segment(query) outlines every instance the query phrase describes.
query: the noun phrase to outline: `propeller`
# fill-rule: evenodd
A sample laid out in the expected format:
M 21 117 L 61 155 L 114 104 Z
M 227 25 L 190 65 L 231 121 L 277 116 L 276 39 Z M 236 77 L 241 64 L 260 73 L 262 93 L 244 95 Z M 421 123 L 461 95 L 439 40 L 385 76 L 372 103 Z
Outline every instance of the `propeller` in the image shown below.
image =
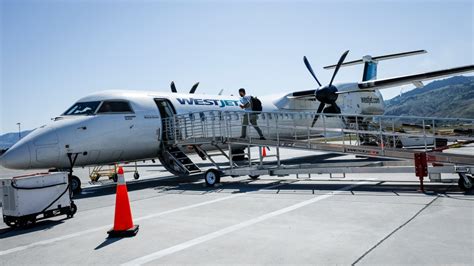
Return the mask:
M 198 82 L 194 84 L 189 92 L 190 94 L 194 94 L 196 90 L 199 85 L 199 82 Z M 170 85 L 170 86 L 172 93 L 177 93 L 176 85 L 175 84 L 173 80 Z
M 170 85 L 172 93 L 177 93 L 177 91 L 174 81 L 172 81 Z
M 314 73 L 314 72 L 307 58 L 306 57 L 305 55 L 303 59 L 306 66 L 309 71 L 313 77 L 319 85 L 319 86 L 323 86 L 321 84 Z
M 349 51 L 350 50 L 346 50 L 341 56 L 337 64 L 329 84 L 323 87 L 317 78 L 306 56 L 304 56 L 303 60 L 308 70 L 319 85 L 320 87 L 316 90 L 315 95 L 316 99 L 320 102 L 320 104 L 317 110 L 317 114 L 314 118 L 311 126 L 313 127 L 319 117 L 319 115 L 323 110 L 326 104 L 331 106 L 327 108 L 325 113 L 340 113 L 341 111 L 339 107 L 337 106 L 336 101 L 338 97 L 338 91 L 336 87 L 332 85 L 335 78 Z
M 199 82 L 198 82 L 194 84 L 191 89 L 189 93 L 191 94 L 195 94 L 194 93 L 196 90 L 199 84 Z

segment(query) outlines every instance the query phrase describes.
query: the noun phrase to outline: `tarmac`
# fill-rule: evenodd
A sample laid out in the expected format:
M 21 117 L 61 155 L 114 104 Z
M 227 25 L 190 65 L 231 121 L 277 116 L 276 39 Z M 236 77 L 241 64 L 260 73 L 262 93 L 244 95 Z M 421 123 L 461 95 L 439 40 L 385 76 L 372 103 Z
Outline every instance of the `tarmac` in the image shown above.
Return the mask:
M 310 178 L 292 175 L 280 178 L 265 176 L 253 181 L 247 177 L 224 177 L 217 187 L 206 187 L 201 175 L 178 178 L 172 176 L 159 165 L 147 162 L 139 164 L 140 180 L 134 180 L 131 173 L 126 174 L 134 223 L 140 226 L 138 234 L 130 238 L 108 238 L 107 232 L 112 226 L 114 216 L 115 184 L 107 180 L 97 184 L 87 184 L 88 168 L 76 169 L 75 173 L 84 181 L 84 190 L 74 198 L 79 210 L 71 220 L 61 216 L 39 222 L 34 226 L 23 229 L 12 229 L 0 222 L 0 265 L 47 264 L 123 264 L 127 265 L 186 264 L 260 264 L 379 265 L 383 264 L 474 265 L 474 194 L 460 191 L 456 183 L 426 183 L 426 193 L 419 192 L 418 179 L 412 174 L 347 174 L 345 178 L 329 179 L 328 175 L 315 175 Z M 309 159 L 324 158 L 328 160 L 360 160 L 350 156 L 288 150 L 283 153 L 287 158 L 310 155 Z M 0 169 L 0 178 L 9 178 L 26 172 Z

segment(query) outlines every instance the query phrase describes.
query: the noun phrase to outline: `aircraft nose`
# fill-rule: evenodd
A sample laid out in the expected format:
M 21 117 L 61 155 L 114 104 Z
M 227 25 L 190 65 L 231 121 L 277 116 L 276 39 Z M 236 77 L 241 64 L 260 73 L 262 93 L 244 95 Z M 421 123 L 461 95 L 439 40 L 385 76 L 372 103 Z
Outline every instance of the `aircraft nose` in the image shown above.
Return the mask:
M 18 144 L 13 146 L 4 153 L 0 158 L 0 165 L 6 168 L 15 169 L 26 169 L 30 168 L 31 164 L 31 156 L 29 148 L 27 143 L 21 143 L 23 144 L 18 143 Z

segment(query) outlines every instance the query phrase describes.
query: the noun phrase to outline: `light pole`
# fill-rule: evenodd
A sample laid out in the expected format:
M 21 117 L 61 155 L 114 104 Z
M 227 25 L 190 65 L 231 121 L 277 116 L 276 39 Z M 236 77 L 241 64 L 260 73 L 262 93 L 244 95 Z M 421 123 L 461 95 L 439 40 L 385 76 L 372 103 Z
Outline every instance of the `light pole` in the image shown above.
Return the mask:
M 18 129 L 19 141 L 21 138 L 21 123 L 17 123 L 18 127 Z

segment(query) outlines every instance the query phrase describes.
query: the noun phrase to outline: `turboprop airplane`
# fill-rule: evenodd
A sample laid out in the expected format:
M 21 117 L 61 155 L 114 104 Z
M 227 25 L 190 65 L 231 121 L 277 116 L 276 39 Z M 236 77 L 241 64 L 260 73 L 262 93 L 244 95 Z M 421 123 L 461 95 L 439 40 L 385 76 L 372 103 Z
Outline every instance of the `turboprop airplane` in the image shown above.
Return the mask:
M 72 174 L 72 168 L 78 166 L 109 164 L 117 162 L 145 160 L 159 158 L 163 150 L 162 140 L 164 139 L 164 120 L 177 114 L 215 110 L 242 111 L 239 105 L 239 97 L 231 96 L 194 94 L 199 83 L 195 84 L 189 93 L 178 93 L 173 81 L 171 87 L 172 92 L 140 91 L 102 91 L 80 99 L 50 124 L 38 128 L 15 144 L 0 157 L 0 164 L 6 168 L 19 169 L 68 169 L 72 177 L 71 187 L 75 190 L 80 190 L 80 180 Z M 360 60 L 343 63 L 349 51 L 343 54 L 336 65 L 325 67 L 335 69 L 330 82 L 323 86 L 317 78 L 307 58 L 304 56 L 304 63 L 318 85 L 317 89 L 304 90 L 259 97 L 263 107 L 263 112 L 296 111 L 316 111 L 316 115 L 307 122 L 313 126 L 317 126 L 319 114 L 343 114 L 382 115 L 384 111 L 384 104 L 380 89 L 414 83 L 420 87 L 421 81 L 474 71 L 474 65 L 470 65 L 429 72 L 382 79 L 377 79 L 377 63 L 384 60 L 424 53 L 424 49 L 410 52 L 373 57 L 365 56 Z M 333 84 L 340 67 L 364 63 L 364 70 L 361 82 Z M 330 127 L 345 126 L 337 118 L 331 122 L 329 118 L 325 123 L 335 123 Z

